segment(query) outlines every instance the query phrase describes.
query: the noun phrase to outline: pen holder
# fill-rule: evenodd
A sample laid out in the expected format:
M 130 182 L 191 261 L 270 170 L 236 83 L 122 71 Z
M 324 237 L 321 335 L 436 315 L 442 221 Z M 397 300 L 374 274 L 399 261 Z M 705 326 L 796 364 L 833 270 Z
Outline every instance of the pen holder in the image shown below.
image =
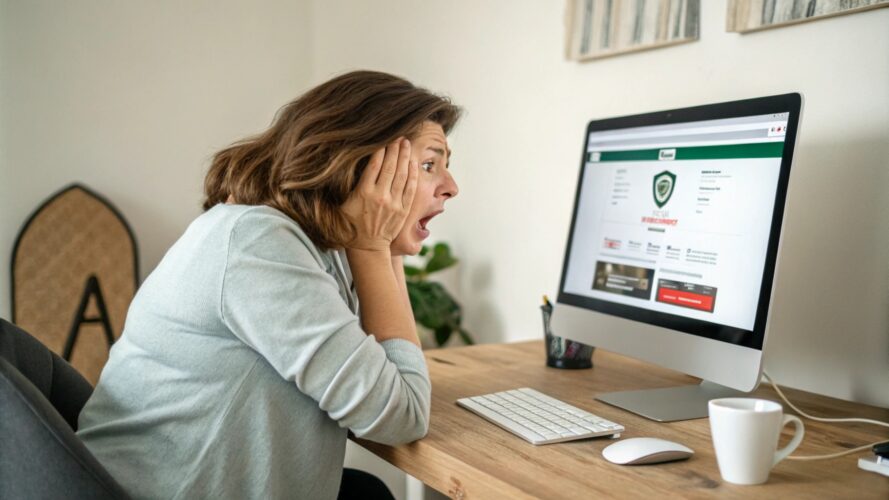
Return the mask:
M 592 368 L 592 360 L 591 360 L 595 347 L 553 335 L 551 330 L 550 323 L 552 308 L 550 305 L 541 307 L 545 337 L 546 355 L 546 365 L 550 367 L 565 369 L 577 369 Z

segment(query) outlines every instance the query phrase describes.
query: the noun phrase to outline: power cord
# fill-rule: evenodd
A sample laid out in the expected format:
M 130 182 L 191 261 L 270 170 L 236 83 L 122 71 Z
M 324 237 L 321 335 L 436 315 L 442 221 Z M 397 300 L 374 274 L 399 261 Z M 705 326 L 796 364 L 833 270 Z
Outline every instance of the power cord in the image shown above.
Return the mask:
M 889 427 L 889 423 L 870 419 L 860 418 L 833 418 L 815 417 L 804 412 L 791 403 L 780 388 L 764 370 L 763 376 L 775 390 L 784 402 L 803 417 L 816 421 L 822 422 L 839 423 L 862 423 L 876 425 L 885 427 Z M 786 459 L 801 460 L 817 460 L 830 459 L 856 453 L 867 450 L 878 444 L 886 442 L 883 440 L 840 452 L 825 455 L 803 456 L 790 455 Z

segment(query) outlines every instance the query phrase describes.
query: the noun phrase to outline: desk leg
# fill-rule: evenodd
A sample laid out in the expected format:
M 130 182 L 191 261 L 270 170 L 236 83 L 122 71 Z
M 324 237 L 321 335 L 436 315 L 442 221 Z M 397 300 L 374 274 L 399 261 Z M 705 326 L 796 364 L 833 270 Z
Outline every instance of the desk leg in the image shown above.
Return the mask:
M 427 486 L 419 480 L 410 475 L 406 474 L 406 500 L 446 500 L 448 497 Z

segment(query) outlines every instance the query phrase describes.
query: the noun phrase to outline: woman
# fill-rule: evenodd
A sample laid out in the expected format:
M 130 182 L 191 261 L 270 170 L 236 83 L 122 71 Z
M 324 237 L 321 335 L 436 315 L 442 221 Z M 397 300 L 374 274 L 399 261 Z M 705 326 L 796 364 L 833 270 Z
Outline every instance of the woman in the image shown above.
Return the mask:
M 267 132 L 224 149 L 215 156 L 205 182 L 205 212 L 194 221 L 141 286 L 130 307 L 123 335 L 113 348 L 94 393 L 81 414 L 79 436 L 119 482 L 136 497 L 193 498 L 335 498 L 339 492 L 347 433 L 389 445 L 423 438 L 428 429 L 430 384 L 407 294 L 401 257 L 417 253 L 429 232 L 427 224 L 458 191 L 448 169 L 447 135 L 458 119 L 460 110 L 448 101 L 389 74 L 363 71 L 346 74 L 316 87 L 282 109 Z

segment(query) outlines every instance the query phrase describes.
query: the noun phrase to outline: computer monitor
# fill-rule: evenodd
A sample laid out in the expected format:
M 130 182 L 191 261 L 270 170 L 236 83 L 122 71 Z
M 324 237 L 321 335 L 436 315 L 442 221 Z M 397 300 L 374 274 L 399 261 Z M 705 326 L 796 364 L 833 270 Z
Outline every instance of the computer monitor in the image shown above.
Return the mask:
M 578 184 L 558 295 L 551 322 L 554 334 L 678 370 L 704 380 L 701 385 L 601 394 L 596 398 L 661 422 L 707 416 L 707 400 L 755 390 L 760 378 L 763 347 L 767 337 L 774 278 L 776 272 L 790 170 L 802 104 L 802 95 L 796 93 L 591 121 L 586 130 Z

